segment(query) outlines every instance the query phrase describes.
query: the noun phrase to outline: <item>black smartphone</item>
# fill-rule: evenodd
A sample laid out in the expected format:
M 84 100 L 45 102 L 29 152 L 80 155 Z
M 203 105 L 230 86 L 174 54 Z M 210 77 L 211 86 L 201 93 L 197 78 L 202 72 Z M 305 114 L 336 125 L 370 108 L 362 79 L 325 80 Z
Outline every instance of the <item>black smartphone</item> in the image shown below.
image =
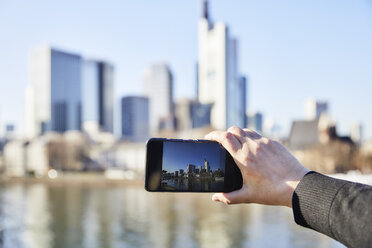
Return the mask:
M 147 191 L 168 192 L 230 192 L 242 188 L 242 176 L 240 170 L 229 153 L 218 142 L 206 140 L 190 140 L 168 139 L 152 138 L 147 143 L 146 168 L 145 188 Z

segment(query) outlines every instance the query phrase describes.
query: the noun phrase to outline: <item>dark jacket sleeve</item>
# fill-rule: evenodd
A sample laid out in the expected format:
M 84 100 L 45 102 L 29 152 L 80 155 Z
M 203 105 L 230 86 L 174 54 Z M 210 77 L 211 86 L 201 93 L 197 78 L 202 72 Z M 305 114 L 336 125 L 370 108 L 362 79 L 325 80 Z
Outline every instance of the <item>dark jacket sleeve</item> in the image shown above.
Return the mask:
M 302 226 L 313 229 L 339 241 L 349 247 L 372 247 L 372 187 L 365 185 L 332 178 L 315 172 L 308 172 L 300 182 L 296 188 L 292 200 L 292 204 L 295 222 Z

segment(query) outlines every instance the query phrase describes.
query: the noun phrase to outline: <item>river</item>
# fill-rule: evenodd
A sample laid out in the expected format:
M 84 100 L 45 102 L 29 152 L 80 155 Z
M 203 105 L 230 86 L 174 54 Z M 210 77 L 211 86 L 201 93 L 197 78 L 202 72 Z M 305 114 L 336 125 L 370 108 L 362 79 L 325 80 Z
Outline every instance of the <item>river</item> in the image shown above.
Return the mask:
M 77 247 L 95 248 L 102 247 L 244 247 L 345 247 L 326 236 L 298 226 L 294 223 L 291 210 L 283 207 L 260 206 L 255 204 L 232 206 L 228 206 L 210 201 L 211 194 L 169 193 L 148 193 L 140 186 L 101 185 L 87 184 L 55 185 L 51 183 L 17 183 L 0 184 L 0 223 L 2 248 L 20 247 L 40 248 L 55 247 L 59 248 L 66 247 L 72 248 Z

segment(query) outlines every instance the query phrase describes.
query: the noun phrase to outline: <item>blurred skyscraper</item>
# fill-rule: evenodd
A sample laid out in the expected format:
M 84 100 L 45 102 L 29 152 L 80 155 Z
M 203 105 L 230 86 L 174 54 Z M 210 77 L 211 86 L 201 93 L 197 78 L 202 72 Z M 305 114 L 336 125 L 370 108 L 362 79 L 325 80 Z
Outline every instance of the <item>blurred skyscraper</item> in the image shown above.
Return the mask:
M 144 97 L 136 96 L 128 96 L 121 99 L 121 133 L 123 138 L 132 141 L 137 142 L 146 141 L 149 137 L 149 102 L 148 98 Z
M 29 137 L 41 134 L 47 131 L 52 131 L 63 132 L 69 130 L 79 130 L 81 126 L 81 114 L 82 110 L 81 97 L 81 57 L 78 55 L 57 50 L 48 46 L 42 46 L 32 51 L 31 57 L 31 84 L 32 90 L 28 90 L 26 100 L 32 104 L 27 110 L 33 112 L 33 116 L 25 119 L 33 123 L 26 123 L 26 127 L 28 127 Z M 28 112 L 26 116 L 30 115 Z
M 240 78 L 239 76 L 239 88 L 237 96 L 238 96 L 238 100 L 236 102 L 238 103 L 237 107 L 238 111 L 238 117 L 239 122 L 237 122 L 238 126 L 242 127 L 246 127 L 247 125 L 246 111 L 247 101 L 247 87 L 248 87 L 247 83 L 247 79 L 245 76 L 241 76 Z M 245 118 L 240 118 L 242 116 Z
M 320 117 L 322 113 L 328 113 L 328 103 L 326 102 L 318 101 L 314 99 L 307 99 L 305 102 L 305 116 L 307 120 L 312 120 L 316 119 Z
M 15 136 L 15 125 L 13 124 L 6 124 L 5 129 L 5 138 L 8 139 L 13 139 Z
M 202 104 L 195 100 L 185 99 L 181 99 L 176 104 L 175 113 L 177 120 L 177 129 L 180 131 L 189 130 L 189 129 L 205 127 L 210 125 L 211 104 Z
M 227 26 L 223 22 L 212 23 L 209 16 L 208 9 L 208 2 L 205 0 L 203 2 L 203 17 L 199 20 L 198 41 L 198 100 L 202 103 L 213 104 L 211 115 L 211 122 L 213 127 L 219 129 L 225 129 L 230 126 L 235 125 L 242 127 L 245 125 L 245 105 L 242 107 L 242 102 L 245 97 L 246 91 L 242 91 L 243 81 L 239 79 L 237 57 L 237 40 L 231 37 Z M 240 110 L 244 107 L 244 111 Z
M 175 122 L 174 119 L 173 94 L 173 80 L 171 72 L 169 68 L 166 64 L 162 63 L 152 64 L 145 72 L 144 75 L 144 90 L 145 94 L 149 99 L 150 121 L 150 133 L 153 135 L 157 134 L 161 127 L 174 129 Z
M 100 129 L 100 130 L 113 133 L 113 116 L 114 86 L 114 67 L 110 64 L 102 61 L 86 60 L 83 62 L 82 83 L 82 98 L 83 104 L 82 113 L 83 122 L 94 122 Z
M 247 126 L 248 128 L 259 132 L 260 133 L 264 132 L 263 131 L 263 117 L 261 113 L 257 112 L 253 113 L 248 113 L 247 116 Z
M 66 52 L 52 48 L 49 46 L 41 46 L 32 51 L 30 64 L 31 80 L 31 85 L 26 88 L 25 97 L 25 129 L 27 138 L 31 138 L 49 131 L 64 132 L 70 130 L 80 130 L 83 122 L 94 122 L 102 131 L 113 132 L 113 88 L 114 80 L 113 76 L 114 70 L 113 66 L 106 62 L 89 60 L 84 61 L 80 55 Z

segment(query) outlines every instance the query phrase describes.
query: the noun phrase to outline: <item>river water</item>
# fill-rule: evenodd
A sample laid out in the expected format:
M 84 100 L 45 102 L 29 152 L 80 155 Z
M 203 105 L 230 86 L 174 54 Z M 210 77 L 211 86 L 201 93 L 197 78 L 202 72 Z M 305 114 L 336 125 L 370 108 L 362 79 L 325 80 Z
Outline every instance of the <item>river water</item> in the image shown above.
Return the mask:
M 29 247 L 33 248 L 60 247 L 84 247 L 89 248 L 104 247 L 242 247 L 345 247 L 323 235 L 296 225 L 293 220 L 291 209 L 281 207 L 271 207 L 252 204 L 248 205 L 226 206 L 220 203 L 215 203 L 210 200 L 212 194 L 166 193 L 148 193 L 143 188 L 136 186 L 107 186 L 87 184 L 56 185 L 48 183 L 21 183 L 0 184 L 0 215 L 1 241 L 0 247 Z

